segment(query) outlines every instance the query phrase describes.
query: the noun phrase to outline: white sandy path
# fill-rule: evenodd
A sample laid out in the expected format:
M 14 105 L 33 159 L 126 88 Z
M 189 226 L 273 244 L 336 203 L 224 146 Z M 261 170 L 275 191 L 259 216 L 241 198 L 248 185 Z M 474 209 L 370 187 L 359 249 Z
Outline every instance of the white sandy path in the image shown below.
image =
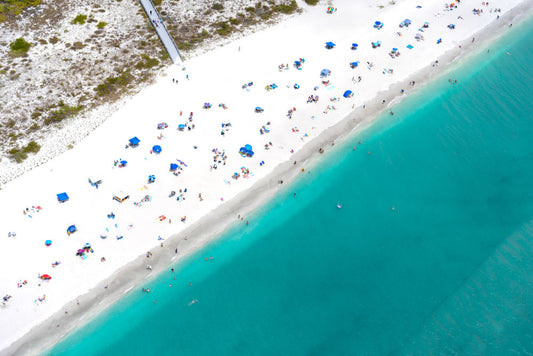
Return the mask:
M 444 1 L 420 1 L 423 9 L 416 9 L 417 2 L 406 0 L 380 10 L 377 1 L 339 1 L 333 2 L 339 11 L 332 15 L 325 14 L 325 4 L 314 8 L 303 5 L 304 14 L 187 62 L 185 71 L 173 66 L 153 85 L 137 95 L 73 149 L 9 183 L 0 192 L 0 293 L 13 295 L 6 308 L 0 308 L 0 349 L 6 347 L 33 327 L 110 275 L 116 269 L 151 249 L 158 249 L 158 235 L 166 237 L 183 229 L 223 203 L 249 187 L 280 163 L 291 159 L 291 149 L 298 150 L 305 144 L 304 132 L 313 137 L 343 118 L 352 110 L 352 105 L 360 106 L 394 83 L 406 79 L 495 19 L 497 14 L 489 14 L 490 8 L 502 7 L 500 15 L 523 1 L 491 1 L 483 16 L 472 15 L 471 8 L 482 8 L 481 1 L 463 1 L 458 10 L 444 11 Z M 211 148 L 225 149 L 228 156 L 227 165 L 211 172 L 212 157 Z M 292 62 L 301 57 L 306 60 L 302 70 L 277 71 L 278 64 Z M 168 168 L 178 158 L 189 165 L 178 178 L 169 173 Z M 85 260 L 78 259 L 74 253 L 88 241 L 96 251 Z M 229 177 L 243 166 L 250 167 L 254 177 L 235 181 Z M 331 88 L 325 88 L 320 84 L 319 71 L 324 68 L 332 69 Z M 190 111 L 194 112 L 194 131 L 177 132 L 177 125 L 186 122 Z M 112 193 L 120 190 L 130 193 L 132 199 L 121 205 L 111 200 Z M 252 159 L 238 156 L 239 147 L 248 143 L 252 145 L 256 154 Z M 181 202 L 168 198 L 169 191 L 187 188 L 186 200 Z M 329 103 L 329 97 L 341 97 L 346 88 L 356 92 L 355 98 Z M 44 210 L 30 218 L 22 214 L 23 208 L 41 205 Z M 413 37 L 426 20 L 431 27 L 423 33 L 425 41 L 417 42 Z M 126 141 L 135 135 L 142 139 L 139 147 L 125 149 Z M 138 208 L 132 205 L 148 193 L 154 199 Z M 54 195 L 66 191 L 71 200 L 60 205 Z M 129 161 L 127 168 L 113 168 L 113 161 L 120 158 Z M 87 178 L 104 180 L 98 191 L 87 183 Z M 414 24 L 408 29 L 398 29 L 398 23 L 409 17 Z M 392 47 L 398 47 L 402 55 L 392 60 L 387 54 Z M 310 93 L 321 96 L 318 104 L 305 104 Z M 271 121 L 271 134 L 259 135 L 259 128 Z M 74 223 L 80 230 L 68 238 L 65 228 Z M 231 122 L 232 126 L 224 137 L 220 135 L 221 123 Z M 149 152 L 153 144 L 160 144 L 164 150 L 159 156 Z M 39 284 L 38 273 L 49 273 L 53 279 Z M 372 28 L 373 20 L 381 20 L 386 24 L 381 31 Z M 325 41 L 334 41 L 338 46 L 329 52 L 324 47 Z M 361 61 L 361 66 L 353 71 L 347 64 L 355 59 Z M 165 120 L 170 128 L 159 132 L 155 125 Z M 148 186 L 146 181 L 149 174 L 155 174 L 158 181 Z M 38 306 L 33 301 L 44 293 L 47 301 Z M 322 110 L 331 103 L 338 108 L 325 115 Z M 290 121 L 286 116 L 287 110 L 294 106 L 297 110 Z M 370 41 L 382 40 L 381 48 L 371 49 Z M 275 82 L 279 87 L 267 93 L 264 86 Z M 241 84 L 254 81 L 250 91 L 241 90 Z M 382 68 L 394 68 L 394 75 L 382 75 Z M 163 214 L 172 219 L 171 225 L 156 218 Z M 353 84 L 351 77 L 363 76 L 362 83 Z M 27 286 L 16 288 L 19 279 L 28 280 Z M 202 110 L 203 102 L 213 103 L 213 109 Z M 252 111 L 257 106 L 264 107 L 265 113 L 256 114 Z M 106 227 L 110 230 L 105 240 L 99 237 Z M 352 41 L 360 44 L 357 51 L 350 51 Z M 274 146 L 268 151 L 262 148 L 270 140 Z M 374 62 L 373 70 L 366 69 L 366 61 Z M 445 27 L 454 22 L 458 28 L 452 31 Z M 46 239 L 54 240 L 51 247 L 43 246 Z M 113 210 L 116 220 L 107 219 L 107 214 Z M 62 261 L 60 266 L 52 269 L 51 262 Z M 300 83 L 301 90 L 292 89 L 293 83 Z M 224 110 L 217 106 L 224 102 L 230 109 Z M 188 223 L 182 224 L 179 218 L 185 215 Z M 160 132 L 166 136 L 161 141 L 156 138 Z M 204 198 L 202 203 L 196 196 L 201 192 Z M 14 238 L 6 236 L 12 231 L 18 235 Z M 321 85 L 320 91 L 313 91 L 314 85 Z M 406 49 L 407 43 L 415 46 L 413 50 Z M 290 132 L 297 125 L 300 133 Z M 444 43 L 437 45 L 436 40 L 441 37 Z M 177 85 L 172 82 L 172 77 L 180 80 Z M 99 262 L 104 255 L 107 262 Z M 125 235 L 118 241 L 116 235 Z

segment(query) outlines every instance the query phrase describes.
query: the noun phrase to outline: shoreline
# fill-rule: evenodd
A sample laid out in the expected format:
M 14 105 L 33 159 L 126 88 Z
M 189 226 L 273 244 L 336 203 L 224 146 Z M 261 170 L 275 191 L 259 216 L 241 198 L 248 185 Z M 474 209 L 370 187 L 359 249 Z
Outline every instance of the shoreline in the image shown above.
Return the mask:
M 389 108 L 380 103 L 383 98 L 395 104 L 445 74 L 455 62 L 477 54 L 480 49 L 488 43 L 496 41 L 504 34 L 497 31 L 503 29 L 514 20 L 522 21 L 530 15 L 531 3 L 522 3 L 505 14 L 500 22 L 492 22 L 475 35 L 477 41 L 473 44 L 468 41 L 462 43 L 462 49 L 456 48 L 449 51 L 439 58 L 440 68 L 433 68 L 429 65 L 415 73 L 412 78 L 392 85 L 387 91 L 378 93 L 372 102 L 366 104 L 366 109 L 358 107 L 340 121 L 327 129 L 307 143 L 291 157 L 291 161 L 286 161 L 278 165 L 268 174 L 240 193 L 181 232 L 174 234 L 166 240 L 164 248 L 155 250 L 151 262 L 153 269 L 149 274 L 142 268 L 147 260 L 142 255 L 115 271 L 108 279 L 109 289 L 103 289 L 105 282 L 101 282 L 87 293 L 80 296 L 80 307 L 73 308 L 77 300 L 71 301 L 64 306 L 69 309 L 68 317 L 60 310 L 0 352 L 0 354 L 26 353 L 30 354 L 39 353 L 48 349 L 74 330 L 84 325 L 121 298 L 126 293 L 137 286 L 143 281 L 154 277 L 167 269 L 170 263 L 175 263 L 174 247 L 179 243 L 180 249 L 178 261 L 182 260 L 193 254 L 237 224 L 236 214 L 245 215 L 252 214 L 275 198 L 277 192 L 296 182 L 302 167 L 310 165 L 312 170 L 314 165 L 322 155 L 317 150 L 322 147 L 329 147 L 331 142 L 339 140 L 343 142 L 357 133 L 367 129 Z M 417 80 L 417 87 L 405 95 L 398 95 L 401 87 L 406 87 L 409 80 Z M 187 235 L 194 235 L 195 239 L 183 240 Z M 283 187 L 278 184 L 279 178 L 285 180 Z M 296 165 L 292 165 L 292 160 L 298 161 Z M 56 324 L 61 324 L 61 329 L 57 329 Z

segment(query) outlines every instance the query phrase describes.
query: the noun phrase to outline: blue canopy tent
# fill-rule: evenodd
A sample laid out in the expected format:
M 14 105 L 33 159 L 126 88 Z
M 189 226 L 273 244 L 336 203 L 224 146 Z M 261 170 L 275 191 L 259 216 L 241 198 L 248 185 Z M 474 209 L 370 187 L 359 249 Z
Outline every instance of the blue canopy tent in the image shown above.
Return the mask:
M 254 153 L 251 145 L 248 144 L 243 147 L 240 148 L 239 153 L 244 156 L 251 157 L 255 154 Z
M 265 110 L 261 107 L 256 107 L 255 110 L 256 113 L 261 113 Z
M 374 25 L 373 27 L 377 29 L 381 29 L 383 27 L 383 23 L 379 21 L 375 21 Z
M 178 167 L 178 165 L 174 163 L 171 163 L 170 166 L 170 171 L 175 171 Z
M 57 194 L 57 198 L 60 203 L 62 203 L 69 200 L 69 197 L 66 192 L 62 192 L 64 193 Z
M 352 43 L 352 45 L 351 49 L 353 50 L 357 50 L 358 46 L 358 44 L 356 43 Z
M 161 146 L 157 145 L 154 145 L 152 149 L 153 152 L 157 154 L 161 153 L 162 149 Z
M 392 48 L 392 49 L 393 52 L 397 52 L 398 50 L 398 48 Z
M 320 74 L 320 77 L 328 77 L 331 73 L 332 72 L 328 69 L 323 69 Z
M 345 97 L 343 98 L 348 98 L 352 96 L 353 96 L 353 92 L 350 90 L 346 90 L 343 95 Z
M 361 62 L 357 61 L 353 61 L 355 62 L 351 62 L 350 65 L 351 68 L 356 68 L 359 64 Z
M 406 19 L 400 23 L 399 27 L 403 28 L 404 27 L 409 27 L 407 26 L 411 25 L 411 21 L 410 19 Z
M 179 130 L 182 131 L 185 129 L 185 125 L 183 124 L 179 124 L 178 127 Z
M 75 225 L 72 225 L 68 227 L 67 230 L 67 234 L 69 235 L 77 231 L 77 229 Z
M 132 147 L 136 147 L 140 142 L 140 139 L 136 138 L 138 137 L 134 137 L 130 139 L 129 142 Z
M 52 240 L 46 240 L 45 243 L 46 246 L 51 246 L 52 244 Z
M 380 47 L 381 45 L 381 41 L 375 41 L 377 42 L 372 42 L 372 47 L 375 48 Z
M 327 49 L 331 49 L 335 47 L 336 45 L 335 43 L 331 42 L 326 42 L 326 47 Z
M 148 179 L 148 183 L 152 183 L 155 182 L 156 178 L 155 175 L 149 175 Z

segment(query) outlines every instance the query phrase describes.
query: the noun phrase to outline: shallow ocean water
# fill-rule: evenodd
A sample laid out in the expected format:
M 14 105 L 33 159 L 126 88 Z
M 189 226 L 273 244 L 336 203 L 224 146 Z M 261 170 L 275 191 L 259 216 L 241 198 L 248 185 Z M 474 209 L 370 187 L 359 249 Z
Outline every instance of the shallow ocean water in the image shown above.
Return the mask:
M 215 355 L 466 354 L 520 354 L 533 352 L 533 259 L 533 112 L 531 101 L 533 94 L 533 22 L 523 22 L 485 50 L 455 65 L 447 74 L 394 106 L 395 116 L 386 115 L 368 129 L 338 145 L 251 219 L 249 226 L 238 226 L 188 259 L 150 283 L 151 294 L 136 291 L 48 352 L 55 355 L 149 354 L 166 355 Z M 457 78 L 459 83 L 450 84 L 446 77 Z

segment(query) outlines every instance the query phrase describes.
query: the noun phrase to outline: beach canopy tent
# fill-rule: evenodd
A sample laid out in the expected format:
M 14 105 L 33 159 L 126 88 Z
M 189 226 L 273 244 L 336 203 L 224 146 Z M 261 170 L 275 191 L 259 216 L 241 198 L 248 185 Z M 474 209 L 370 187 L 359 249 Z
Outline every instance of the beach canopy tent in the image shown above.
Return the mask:
M 375 21 L 374 25 L 373 27 L 377 29 L 381 29 L 383 27 L 383 23 L 379 21 Z
M 157 154 L 161 153 L 162 149 L 161 146 L 157 145 L 154 145 L 152 149 L 153 152 Z
M 352 43 L 352 47 L 351 48 L 352 50 L 356 50 L 358 48 L 358 44 L 356 43 Z
M 409 44 L 410 45 L 405 46 L 409 49 L 413 49 L 414 47 L 413 46 Z
M 149 175 L 148 179 L 148 183 L 151 183 L 155 182 L 156 178 L 156 176 L 154 175 Z
M 346 90 L 343 95 L 345 97 L 343 98 L 348 98 L 353 96 L 353 92 L 350 90 Z
M 335 43 L 331 42 L 326 42 L 326 47 L 327 49 L 331 49 L 335 47 L 336 45 Z
M 183 124 L 179 124 L 178 127 L 179 130 L 182 131 L 185 129 L 185 125 Z
M 141 140 L 136 137 L 134 137 L 129 140 L 129 142 L 130 146 L 135 147 L 139 145 L 140 141 Z
M 253 150 L 251 145 L 248 144 L 243 147 L 240 148 L 239 153 L 243 156 L 252 157 L 254 154 Z
M 51 240 L 46 240 L 45 243 L 46 246 L 51 246 L 52 242 Z
M 60 203 L 62 203 L 69 200 L 69 197 L 66 192 L 61 193 L 57 194 L 57 198 Z
M 398 50 L 398 48 L 392 48 L 392 52 L 397 52 Z
M 400 23 L 399 27 L 409 27 L 407 26 L 411 25 L 411 21 L 410 19 L 406 19 Z
M 171 163 L 170 166 L 170 171 L 174 171 L 177 170 L 178 166 L 177 164 L 173 163 Z
M 353 61 L 355 62 L 351 62 L 350 65 L 351 68 L 354 68 L 358 66 L 360 62 L 358 61 Z
M 77 230 L 76 226 L 74 225 L 72 225 L 67 228 L 67 232 L 70 236 L 70 234 L 76 232 Z
M 261 107 L 256 107 L 255 110 L 256 113 L 261 113 L 265 110 Z
M 45 280 L 51 280 L 52 278 L 51 276 L 47 274 L 44 274 L 40 276 L 40 279 Z
M 328 77 L 331 73 L 332 72 L 328 69 L 323 69 L 320 74 L 320 77 Z
M 375 48 L 380 47 L 381 45 L 381 41 L 375 41 L 377 42 L 372 42 L 372 47 Z

